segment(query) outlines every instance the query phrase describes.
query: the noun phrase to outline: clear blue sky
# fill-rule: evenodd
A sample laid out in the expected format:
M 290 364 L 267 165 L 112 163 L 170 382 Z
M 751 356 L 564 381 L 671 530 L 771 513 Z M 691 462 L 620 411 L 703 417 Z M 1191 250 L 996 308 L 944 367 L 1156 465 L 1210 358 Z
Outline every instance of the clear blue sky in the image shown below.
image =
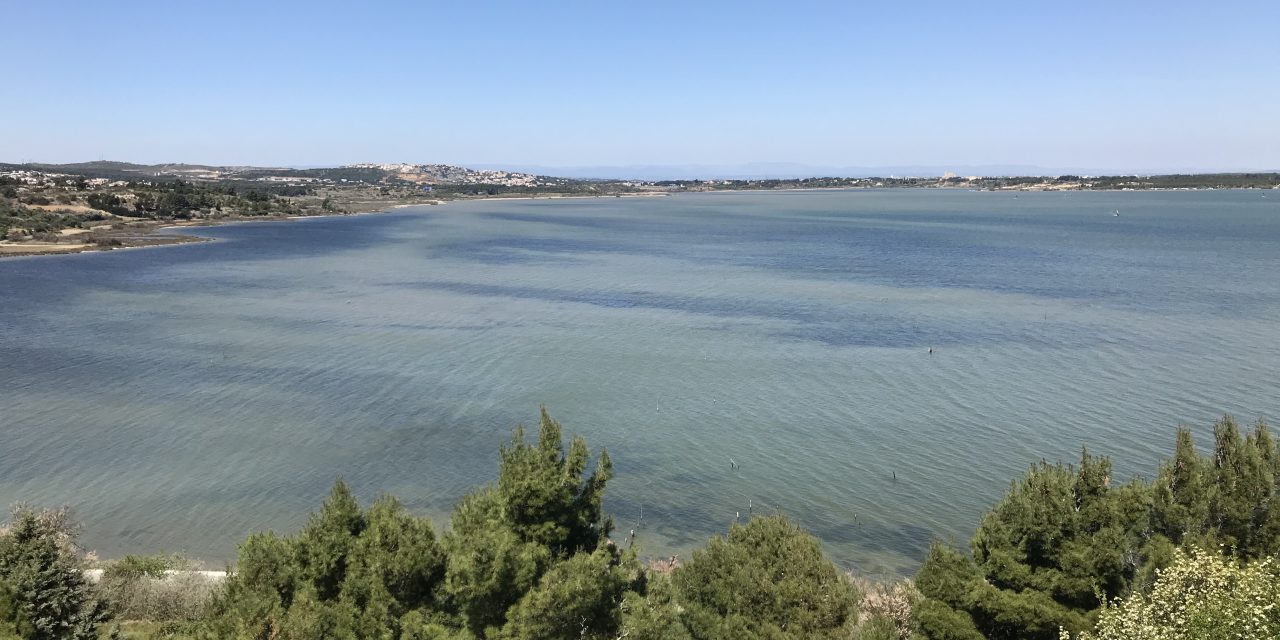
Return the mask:
M 104 158 L 144 162 L 179 161 L 222 164 L 317 165 L 370 161 L 554 166 L 787 162 L 834 166 L 1018 164 L 1126 170 L 1280 168 L 1280 2 L 1037 2 L 859 3 L 367 2 L 80 2 L 0 0 L 0 61 L 0 161 L 66 162 Z

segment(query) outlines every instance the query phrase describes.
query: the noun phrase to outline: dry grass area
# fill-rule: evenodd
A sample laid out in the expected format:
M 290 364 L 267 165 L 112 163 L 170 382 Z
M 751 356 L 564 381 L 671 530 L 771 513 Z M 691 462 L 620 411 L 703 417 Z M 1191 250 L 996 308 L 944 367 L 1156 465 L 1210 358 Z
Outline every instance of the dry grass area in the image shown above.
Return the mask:
M 57 253 L 67 253 L 88 250 L 96 246 L 84 243 L 62 243 L 28 242 L 13 243 L 9 242 L 0 242 L 0 255 L 37 255 Z
M 25 204 L 27 208 L 53 212 L 69 212 L 85 214 L 100 214 L 112 218 L 117 217 L 110 213 L 80 204 L 51 204 L 47 205 Z

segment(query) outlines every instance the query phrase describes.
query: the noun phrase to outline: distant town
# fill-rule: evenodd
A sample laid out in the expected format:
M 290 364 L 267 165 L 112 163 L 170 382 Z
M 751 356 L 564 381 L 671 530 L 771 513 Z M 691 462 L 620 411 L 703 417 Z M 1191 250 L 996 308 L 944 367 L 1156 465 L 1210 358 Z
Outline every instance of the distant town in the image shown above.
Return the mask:
M 546 176 L 499 170 L 479 170 L 444 164 L 364 163 L 328 168 L 276 168 L 174 164 L 145 165 L 100 161 L 74 164 L 0 164 L 0 255 L 71 252 L 192 241 L 196 238 L 153 232 L 160 227 L 205 224 L 236 219 L 280 218 L 378 211 L 405 205 L 435 204 L 449 200 L 504 197 L 589 197 L 659 195 L 686 192 L 749 190 L 927 188 L 1002 191 L 1280 189 L 1280 173 L 1235 173 L 1139 176 L 959 176 L 817 177 L 794 179 L 593 180 Z

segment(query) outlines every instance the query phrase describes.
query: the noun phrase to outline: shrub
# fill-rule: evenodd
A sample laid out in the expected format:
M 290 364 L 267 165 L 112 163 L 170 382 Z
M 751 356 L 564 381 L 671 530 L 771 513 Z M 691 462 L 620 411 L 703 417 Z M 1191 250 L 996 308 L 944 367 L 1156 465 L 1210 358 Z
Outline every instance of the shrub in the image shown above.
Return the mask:
M 872 583 L 866 580 L 853 578 L 854 584 L 863 595 L 859 605 L 858 625 L 853 638 L 865 640 L 907 640 L 915 634 L 918 626 L 913 612 L 922 596 L 911 581 L 900 581 L 889 584 L 883 583 Z
M 177 556 L 160 555 L 150 556 L 128 556 L 106 564 L 97 588 L 113 617 L 128 620 L 146 620 L 159 622 L 196 620 L 202 617 L 215 592 L 220 588 L 219 582 L 198 572 L 199 564 Z
M 1150 594 L 1135 594 L 1123 600 L 1118 599 L 1103 610 L 1094 634 L 1084 633 L 1074 636 L 1079 640 L 1214 640 L 1220 638 L 1280 638 L 1280 565 L 1274 557 L 1243 565 L 1220 554 L 1193 548 L 1190 552 L 1176 551 L 1173 564 L 1159 573 Z M 1063 632 L 1062 639 L 1070 640 L 1070 633 Z

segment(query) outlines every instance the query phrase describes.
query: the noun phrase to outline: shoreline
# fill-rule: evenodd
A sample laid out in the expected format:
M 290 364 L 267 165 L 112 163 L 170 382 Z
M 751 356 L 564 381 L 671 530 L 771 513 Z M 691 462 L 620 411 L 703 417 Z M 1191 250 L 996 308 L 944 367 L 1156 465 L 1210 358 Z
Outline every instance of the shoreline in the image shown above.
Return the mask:
M 395 209 L 416 206 L 434 206 L 440 201 L 412 204 L 401 204 L 375 210 L 287 216 L 229 216 L 216 219 L 194 220 L 154 221 L 146 225 L 127 230 L 123 233 L 108 236 L 108 240 L 115 240 L 121 244 L 28 242 L 15 243 L 0 240 L 0 261 L 10 258 L 39 257 L 67 255 L 162 247 L 199 243 L 214 242 L 213 238 L 188 235 L 167 235 L 164 231 L 197 227 L 217 227 L 233 224 L 263 222 L 280 222 L 318 218 L 343 217 L 384 213 Z
M 45 242 L 19 243 L 0 242 L 0 260 L 21 258 L 72 255 L 84 253 L 104 252 L 122 250 L 153 248 L 213 241 L 208 238 L 183 235 L 162 235 L 155 233 L 166 227 L 158 227 L 143 234 L 139 235 L 117 245 L 106 245 L 95 243 L 49 243 Z
M 476 197 L 393 204 L 380 207 L 359 207 L 354 211 L 324 213 L 311 215 L 267 216 L 250 216 L 236 215 L 213 219 L 191 220 L 149 221 L 117 234 L 108 235 L 107 240 L 114 240 L 120 244 L 28 242 L 16 242 L 0 241 L 0 260 L 23 258 L 56 256 L 172 246 L 216 241 L 211 238 L 187 235 L 164 235 L 162 231 L 195 227 L 215 227 L 233 224 L 264 222 L 279 222 L 382 214 L 405 208 L 439 206 L 451 203 L 502 200 L 541 200 L 658 197 L 665 197 L 672 194 L 664 192 L 647 193 L 586 195 L 501 196 Z
M 217 241 L 212 238 L 187 235 L 165 235 L 162 231 L 194 227 L 211 227 L 254 222 L 275 222 L 382 214 L 405 208 L 438 206 L 462 202 L 517 200 L 549 200 L 668 197 L 685 194 L 777 193 L 784 192 L 841 191 L 862 191 L 892 189 L 973 191 L 988 193 L 1040 193 L 1097 192 L 1120 193 L 1158 191 L 1246 191 L 1255 189 L 1180 188 L 1120 189 L 1044 189 L 1028 188 L 972 189 L 961 187 L 798 187 L 769 189 L 713 189 L 584 195 L 503 195 L 441 199 L 373 206 L 373 202 L 357 202 L 355 210 L 308 215 L 268 216 L 233 215 L 215 219 L 156 221 L 146 221 L 117 233 L 106 234 L 107 245 L 96 242 L 69 243 L 0 241 L 0 260 L 68 255 L 95 252 L 163 247 Z M 70 236 L 80 235 L 78 228 Z

